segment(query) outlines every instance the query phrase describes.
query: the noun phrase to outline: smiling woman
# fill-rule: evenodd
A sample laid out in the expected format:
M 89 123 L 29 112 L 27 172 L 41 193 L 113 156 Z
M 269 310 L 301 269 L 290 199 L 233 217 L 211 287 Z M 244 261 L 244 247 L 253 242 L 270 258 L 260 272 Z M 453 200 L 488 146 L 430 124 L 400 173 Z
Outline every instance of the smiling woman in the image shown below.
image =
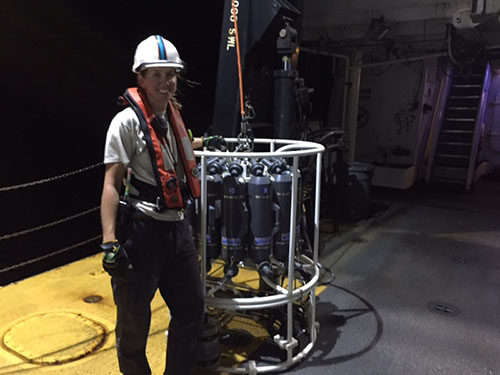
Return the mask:
M 155 67 L 151 68 L 147 68 L 141 71 L 137 78 L 139 88 L 140 87 L 144 90 L 154 112 L 159 113 L 165 112 L 169 101 L 174 97 L 177 89 L 177 74 L 175 68 L 167 67 Z
M 189 200 L 200 197 L 198 170 L 192 148 L 192 143 L 174 99 L 177 88 L 177 71 L 185 68 L 174 45 L 159 35 L 152 35 L 137 45 L 134 61 L 133 70 L 137 75 L 138 88 L 128 88 L 123 95 L 123 103 L 129 106 L 117 114 L 111 122 L 106 138 L 104 160 L 106 166 L 101 203 L 103 267 L 110 274 L 114 299 L 117 309 L 116 336 L 119 367 L 123 374 L 151 374 L 146 354 L 146 344 L 150 326 L 151 310 L 150 303 L 158 289 L 171 313 L 167 352 L 166 374 L 188 374 L 192 372 L 204 306 L 197 251 L 183 209 Z M 118 215 L 119 199 L 125 174 L 127 178 L 124 197 L 127 215 Z M 127 228 L 124 233 L 118 230 L 120 225 Z

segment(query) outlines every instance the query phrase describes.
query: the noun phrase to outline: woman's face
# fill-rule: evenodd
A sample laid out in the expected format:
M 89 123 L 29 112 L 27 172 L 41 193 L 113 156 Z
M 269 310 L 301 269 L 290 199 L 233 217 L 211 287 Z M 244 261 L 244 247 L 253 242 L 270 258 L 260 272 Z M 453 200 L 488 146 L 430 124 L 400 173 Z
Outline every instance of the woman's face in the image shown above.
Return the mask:
M 168 102 L 175 94 L 177 87 L 177 74 L 175 68 L 165 67 L 151 67 L 138 75 L 138 86 L 145 90 L 148 99 L 154 111 L 164 111 Z

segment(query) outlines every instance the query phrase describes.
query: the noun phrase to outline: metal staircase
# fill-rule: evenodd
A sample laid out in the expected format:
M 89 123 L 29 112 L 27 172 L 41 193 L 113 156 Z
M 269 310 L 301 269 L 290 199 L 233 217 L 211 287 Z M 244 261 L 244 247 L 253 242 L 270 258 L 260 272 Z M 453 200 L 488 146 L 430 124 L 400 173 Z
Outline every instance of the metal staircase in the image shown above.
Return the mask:
M 454 184 L 462 186 L 469 191 L 474 181 L 480 139 L 482 131 L 482 124 L 491 74 L 489 64 L 478 66 L 470 66 L 452 69 L 456 72 L 449 78 L 449 93 L 437 131 L 428 166 L 427 180 L 436 183 Z

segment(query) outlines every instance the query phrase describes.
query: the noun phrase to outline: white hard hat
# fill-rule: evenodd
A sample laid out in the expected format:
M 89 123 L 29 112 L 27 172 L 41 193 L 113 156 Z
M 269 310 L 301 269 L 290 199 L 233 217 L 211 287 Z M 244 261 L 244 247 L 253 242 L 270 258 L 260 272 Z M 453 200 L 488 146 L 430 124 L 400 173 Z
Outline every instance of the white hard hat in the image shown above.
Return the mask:
M 132 70 L 134 73 L 138 73 L 143 69 L 151 67 L 171 67 L 180 69 L 184 69 L 184 63 L 180 58 L 176 47 L 169 41 L 159 35 L 152 35 L 140 43 L 136 48 Z

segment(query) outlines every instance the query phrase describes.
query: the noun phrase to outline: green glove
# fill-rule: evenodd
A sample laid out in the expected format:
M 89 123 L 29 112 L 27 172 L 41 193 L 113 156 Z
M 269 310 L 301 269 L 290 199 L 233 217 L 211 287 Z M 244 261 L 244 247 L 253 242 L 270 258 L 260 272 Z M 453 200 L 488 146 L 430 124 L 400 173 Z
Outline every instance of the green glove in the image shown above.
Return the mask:
M 225 140 L 222 136 L 216 135 L 212 135 L 214 136 L 202 137 L 203 146 L 207 148 L 208 150 L 213 151 L 218 150 L 222 151 L 226 151 L 227 149 L 227 144 Z
M 122 278 L 126 278 L 127 275 L 133 268 L 125 249 L 121 246 L 117 240 L 102 243 L 100 246 L 103 251 L 103 256 L 102 263 L 103 267 L 110 276 L 115 277 Z

